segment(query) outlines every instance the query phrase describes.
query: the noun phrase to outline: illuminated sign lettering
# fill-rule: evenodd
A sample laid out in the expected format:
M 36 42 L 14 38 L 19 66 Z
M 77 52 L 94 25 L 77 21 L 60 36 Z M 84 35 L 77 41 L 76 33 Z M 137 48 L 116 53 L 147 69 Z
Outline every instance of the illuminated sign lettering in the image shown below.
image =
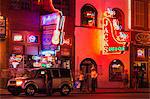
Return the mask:
M 41 25 L 45 25 L 56 24 L 59 22 L 60 17 L 61 16 L 57 14 L 59 13 L 52 13 L 54 14 L 50 14 L 42 16 L 41 17 Z
M 104 14 L 105 18 L 104 16 L 103 23 L 103 27 L 104 31 L 103 36 L 103 54 L 119 54 L 122 52 L 120 51 L 125 51 L 125 46 L 129 41 L 129 32 L 124 31 L 120 31 L 122 30 L 122 26 L 118 24 L 120 23 L 119 22 L 117 18 L 116 20 L 113 16 L 115 15 L 115 12 L 111 9 L 107 9 L 107 10 Z
M 150 44 L 150 33 L 139 33 L 135 35 L 135 39 L 137 43 L 148 44 Z
M 125 49 L 126 48 L 122 46 L 120 47 L 109 47 L 109 51 L 124 51 Z

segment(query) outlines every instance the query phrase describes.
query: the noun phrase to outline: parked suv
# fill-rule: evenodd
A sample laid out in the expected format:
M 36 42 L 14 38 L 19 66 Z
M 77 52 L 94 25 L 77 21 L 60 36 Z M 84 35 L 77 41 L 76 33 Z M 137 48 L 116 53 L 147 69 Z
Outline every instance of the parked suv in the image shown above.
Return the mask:
M 51 88 L 52 92 L 51 90 L 52 94 L 54 92 L 60 92 L 61 95 L 68 95 L 71 91 L 73 88 L 73 81 L 72 74 L 70 69 L 56 68 L 44 69 L 46 68 L 39 68 L 37 69 L 38 68 L 31 70 L 29 74 L 28 72 L 28 76 L 13 78 L 8 81 L 7 87 L 9 92 L 10 92 L 14 95 L 18 95 L 22 92 L 26 92 L 24 93 L 29 96 L 33 96 L 36 93 L 44 93 L 46 92 L 45 75 L 47 71 L 48 77 L 48 79 L 52 82 L 47 84 L 51 84 Z

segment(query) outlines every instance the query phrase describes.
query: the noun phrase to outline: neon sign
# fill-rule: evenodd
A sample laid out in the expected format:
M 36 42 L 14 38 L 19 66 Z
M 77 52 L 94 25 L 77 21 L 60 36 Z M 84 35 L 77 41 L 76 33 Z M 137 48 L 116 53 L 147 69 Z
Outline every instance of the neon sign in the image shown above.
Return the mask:
M 42 40 L 42 50 L 45 51 L 45 50 L 47 51 L 51 50 L 50 51 L 58 50 L 60 43 L 61 45 L 63 30 L 64 26 L 65 18 L 66 17 L 62 16 L 62 13 L 51 13 L 53 14 L 49 14 L 47 15 L 41 16 L 41 25 L 43 29 Z
M 28 38 L 28 42 L 31 43 L 37 43 L 38 41 L 38 36 L 33 35 L 29 35 Z
M 140 58 L 145 58 L 145 49 L 143 48 L 137 48 L 137 57 Z
M 71 42 L 71 38 L 66 38 L 68 39 L 63 39 L 63 45 L 66 45 L 71 46 L 72 45 Z
M 45 25 L 56 24 L 59 22 L 60 17 L 61 16 L 57 14 L 59 13 L 52 13 L 54 14 L 50 14 L 42 16 L 41 17 L 41 25 Z
M 125 46 L 129 41 L 129 32 L 124 31 L 120 31 L 122 30 L 122 26 L 119 24 L 119 20 L 113 17 L 116 13 L 112 9 L 108 8 L 106 12 L 104 14 L 105 18 L 104 16 L 103 23 L 104 24 L 103 27 L 104 31 L 103 36 L 103 42 L 104 40 L 103 47 L 103 54 L 119 54 L 122 52 L 120 51 L 125 51 Z
M 14 39 L 12 40 L 17 41 L 23 41 L 23 36 L 18 34 L 16 35 L 14 35 Z

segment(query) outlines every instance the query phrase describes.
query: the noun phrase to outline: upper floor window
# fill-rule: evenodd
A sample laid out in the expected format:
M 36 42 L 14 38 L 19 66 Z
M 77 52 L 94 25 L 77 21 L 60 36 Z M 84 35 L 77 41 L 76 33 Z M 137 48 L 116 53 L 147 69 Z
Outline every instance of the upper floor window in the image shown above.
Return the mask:
M 133 17 L 134 21 L 134 26 L 143 27 L 144 27 L 144 19 L 145 21 L 144 15 L 145 17 L 144 13 L 145 9 L 144 8 L 144 1 L 141 1 L 137 0 L 135 1 L 134 2 L 134 19 Z
M 97 26 L 97 11 L 92 5 L 88 4 L 87 4 L 83 6 L 81 10 L 81 25 L 84 26 L 93 26 L 91 27 L 96 26 Z

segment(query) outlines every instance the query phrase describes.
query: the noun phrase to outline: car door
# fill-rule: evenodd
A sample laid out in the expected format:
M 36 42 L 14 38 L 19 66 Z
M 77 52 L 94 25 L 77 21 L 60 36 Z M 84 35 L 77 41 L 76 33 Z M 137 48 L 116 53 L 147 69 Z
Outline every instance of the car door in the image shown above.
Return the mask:
M 39 89 L 45 89 L 45 79 L 44 81 L 45 77 L 45 74 L 42 74 L 46 71 L 42 70 L 39 70 L 36 75 L 34 81 L 36 85 L 37 85 Z
M 52 74 L 52 87 L 55 89 L 59 88 L 60 83 L 61 85 L 61 80 L 59 70 L 57 69 L 53 69 L 51 70 Z

